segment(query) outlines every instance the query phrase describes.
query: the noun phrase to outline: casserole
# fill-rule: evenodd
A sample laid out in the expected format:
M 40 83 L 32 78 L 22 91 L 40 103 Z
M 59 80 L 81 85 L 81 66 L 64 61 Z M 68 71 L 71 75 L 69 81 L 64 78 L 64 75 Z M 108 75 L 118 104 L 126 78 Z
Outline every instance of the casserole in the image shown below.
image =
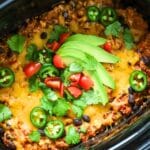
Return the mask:
M 87 142 L 88 148 L 91 144 L 92 143 L 93 146 L 95 142 L 97 146 L 97 142 L 100 142 L 98 137 L 97 136 L 94 140 L 92 139 L 89 141 Z M 146 113 L 142 113 L 146 116 L 149 116 L 147 112 L 149 111 L 147 109 Z M 147 119 L 146 117 L 146 121 L 148 119 L 149 121 L 149 117 Z M 148 106 L 150 105 L 148 104 L 147 104 Z M 98 140 L 99 141 L 96 140 L 97 138 Z M 143 122 L 145 123 L 144 120 Z M 115 139 L 114 137 L 113 139 Z M 141 118 L 142 118 L 142 117 L 141 116 Z M 128 119 L 127 120 L 128 122 Z M 114 127 L 114 129 L 115 129 L 115 128 Z M 124 131 L 125 133 L 125 130 Z M 109 132 L 110 132 L 110 131 L 109 130 Z M 108 135 L 108 132 L 107 133 Z M 117 138 L 116 137 L 116 139 L 117 139 Z M 90 142 L 91 140 L 91 143 Z M 104 141 L 103 140 L 103 142 L 104 142 Z M 109 141 L 109 143 L 110 143 L 110 142 Z M 89 146 L 89 144 L 90 144 L 90 145 Z M 101 145 L 102 147 L 102 144 Z

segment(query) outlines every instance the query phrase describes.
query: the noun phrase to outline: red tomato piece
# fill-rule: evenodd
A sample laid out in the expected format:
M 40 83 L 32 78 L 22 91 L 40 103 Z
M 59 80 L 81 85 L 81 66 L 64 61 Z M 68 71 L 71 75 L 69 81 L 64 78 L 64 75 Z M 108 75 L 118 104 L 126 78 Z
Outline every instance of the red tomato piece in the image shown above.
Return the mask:
M 79 82 L 79 84 L 84 90 L 88 90 L 93 87 L 94 83 L 93 82 L 90 78 L 86 76 L 82 76 Z
M 53 41 L 55 42 L 52 42 L 51 48 L 54 52 L 55 51 L 60 47 L 60 45 L 57 41 Z
M 103 47 L 106 51 L 111 53 L 112 49 L 112 46 L 110 42 L 106 42 Z
M 64 93 L 64 85 L 61 81 L 60 88 L 60 96 L 63 97 Z
M 65 66 L 60 56 L 56 54 L 53 58 L 53 63 L 56 68 L 60 68 L 60 69 L 65 67 Z
M 47 77 L 44 81 L 45 84 L 49 87 L 54 89 L 58 89 L 59 90 L 61 85 L 61 81 L 57 78 L 53 77 Z
M 62 33 L 60 36 L 59 43 L 62 44 L 63 44 L 70 35 L 70 33 L 66 32 L 67 33 Z
M 71 95 L 75 97 L 76 98 L 78 98 L 82 93 L 82 92 L 79 88 L 72 86 L 71 86 L 67 88 Z
M 75 82 L 79 83 L 79 81 L 82 75 L 81 73 L 76 73 L 78 74 L 72 74 L 69 79 L 73 82 Z
M 41 64 L 38 62 L 31 62 L 26 65 L 25 66 L 23 69 L 24 72 L 27 77 L 31 77 L 37 73 L 40 69 L 41 68 Z

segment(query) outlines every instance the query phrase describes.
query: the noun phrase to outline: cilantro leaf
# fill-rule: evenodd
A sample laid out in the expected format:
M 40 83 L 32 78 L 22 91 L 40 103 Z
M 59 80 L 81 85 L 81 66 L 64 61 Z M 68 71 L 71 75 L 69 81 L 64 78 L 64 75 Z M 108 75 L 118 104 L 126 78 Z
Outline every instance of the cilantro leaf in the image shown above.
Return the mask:
M 92 90 L 90 90 L 88 91 L 83 93 L 79 99 L 81 101 L 82 101 L 87 105 L 96 104 L 100 103 L 101 98 L 97 92 Z
M 85 127 L 81 126 L 80 129 L 80 133 L 87 133 L 87 129 Z
M 119 37 L 119 36 L 123 29 L 120 22 L 119 21 L 115 21 L 115 22 L 107 26 L 104 32 L 105 34 L 105 35 L 109 36 L 110 35 L 117 37 Z
M 69 71 L 75 73 L 82 72 L 83 71 L 83 67 L 79 64 L 75 62 L 74 62 L 70 64 L 69 67 Z
M 52 112 L 54 103 L 46 98 L 44 95 L 40 100 L 41 102 L 41 106 L 44 110 L 48 111 L 51 116 L 52 114 Z
M 25 37 L 21 35 L 17 34 L 15 35 L 14 35 L 7 40 L 7 43 L 10 49 L 15 52 L 21 53 L 22 52 L 25 41 Z
M 55 103 L 54 107 L 53 108 L 53 114 L 60 117 L 65 116 L 70 108 L 69 103 L 67 102 L 63 99 L 58 99 Z
M 34 44 L 30 44 L 27 49 L 26 59 L 28 60 L 32 60 L 33 58 L 33 56 L 36 52 L 37 54 L 37 46 Z
M 37 131 L 32 131 L 29 135 L 29 139 L 34 142 L 39 142 L 41 137 L 40 133 Z
M 36 77 L 38 76 L 33 75 L 35 76 L 33 76 L 30 78 L 29 78 L 28 82 L 29 80 L 29 88 L 30 92 L 34 92 L 38 90 L 39 88 L 39 82 L 40 82 L 38 78 Z
M 81 100 L 75 100 L 74 99 L 73 104 L 81 108 L 82 109 L 83 109 L 87 106 L 85 102 Z
M 0 122 L 2 122 L 11 118 L 12 114 L 10 110 L 6 105 L 2 104 L 0 104 Z
M 127 27 L 124 31 L 123 37 L 125 44 L 126 48 L 128 49 L 132 49 L 134 46 L 134 38 L 131 32 Z
M 93 56 L 86 54 L 85 53 L 87 60 L 86 62 L 82 64 L 85 69 L 88 70 L 95 70 L 97 67 L 97 61 Z
M 83 114 L 83 110 L 79 107 L 75 105 L 72 105 L 72 109 L 74 113 L 75 115 L 76 113 L 77 118 L 81 118 Z
M 77 132 L 75 127 L 71 125 L 71 127 L 70 125 L 67 129 L 65 140 L 67 144 L 73 144 L 71 145 L 78 144 L 80 141 L 80 134 Z
M 68 86 L 69 84 L 69 78 L 72 73 L 69 71 L 69 68 L 66 68 L 61 74 L 61 78 L 65 86 Z
M 48 41 L 48 42 L 52 43 L 54 41 L 58 41 L 61 34 L 65 32 L 67 32 L 67 28 L 61 25 L 55 25 L 53 31 L 51 32 L 50 37 Z
M 40 83 L 39 85 L 41 89 L 44 94 L 44 95 L 47 99 L 52 101 L 56 101 L 58 98 L 57 94 L 49 88 L 43 83 Z

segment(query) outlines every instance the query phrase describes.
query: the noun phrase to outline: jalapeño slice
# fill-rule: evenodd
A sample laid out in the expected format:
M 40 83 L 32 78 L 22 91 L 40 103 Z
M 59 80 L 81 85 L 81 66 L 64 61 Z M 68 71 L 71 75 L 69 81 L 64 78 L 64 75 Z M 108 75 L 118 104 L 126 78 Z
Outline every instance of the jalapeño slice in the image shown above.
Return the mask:
M 38 128 L 41 128 L 45 126 L 47 120 L 47 116 L 45 110 L 43 108 L 39 107 L 34 107 L 31 112 L 30 115 L 30 119 L 33 125 Z
M 108 25 L 113 23 L 113 22 L 117 20 L 117 15 L 116 11 L 112 8 L 108 7 L 104 8 L 103 8 L 100 15 L 100 21 L 104 26 L 108 26 Z
M 13 71 L 9 68 L 5 67 L 0 67 L 0 87 L 4 88 L 9 87 L 13 84 L 15 80 L 15 76 Z
M 87 16 L 89 20 L 90 21 L 94 22 L 98 21 L 99 13 L 99 8 L 95 6 L 89 6 L 87 9 Z
M 58 120 L 51 120 L 53 121 L 49 121 L 46 126 L 44 130 L 45 133 L 47 137 L 49 137 L 51 139 L 55 139 L 59 138 L 63 135 L 64 131 L 64 125 L 62 121 Z
M 133 90 L 134 88 L 134 91 L 139 92 L 143 91 L 146 87 L 147 85 L 147 77 L 145 73 L 142 71 L 136 70 L 132 72 L 129 79 L 130 86 L 131 86 Z

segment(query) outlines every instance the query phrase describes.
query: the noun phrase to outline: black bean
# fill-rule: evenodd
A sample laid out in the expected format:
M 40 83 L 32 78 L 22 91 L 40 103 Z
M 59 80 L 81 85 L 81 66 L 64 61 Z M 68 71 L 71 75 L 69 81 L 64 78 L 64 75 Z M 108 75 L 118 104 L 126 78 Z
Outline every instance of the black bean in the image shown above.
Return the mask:
M 131 86 L 130 88 L 129 86 L 128 90 L 129 94 L 133 94 L 134 92 L 134 91 Z
M 40 35 L 41 40 L 42 39 L 46 39 L 47 37 L 47 33 L 46 32 L 42 32 Z
M 73 120 L 73 124 L 77 126 L 82 125 L 82 120 L 78 118 L 76 118 Z
M 145 65 L 150 66 L 150 57 L 146 56 L 144 56 L 140 59 L 144 62 Z
M 82 118 L 85 122 L 90 122 L 90 117 L 87 115 L 83 115 Z
M 135 95 L 129 94 L 128 100 L 129 104 L 133 105 L 135 103 L 134 96 Z
M 138 105 L 134 105 L 132 108 L 133 111 L 137 111 L 139 108 L 139 106 Z

